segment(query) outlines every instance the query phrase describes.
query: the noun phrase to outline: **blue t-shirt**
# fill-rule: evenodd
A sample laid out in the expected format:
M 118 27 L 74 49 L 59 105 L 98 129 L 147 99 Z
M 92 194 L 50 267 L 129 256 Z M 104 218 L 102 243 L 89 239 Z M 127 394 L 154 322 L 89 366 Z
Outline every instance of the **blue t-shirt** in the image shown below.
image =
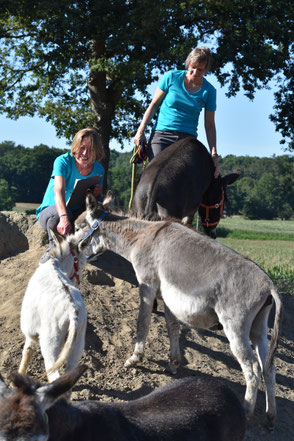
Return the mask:
M 54 162 L 52 174 L 50 179 L 41 204 L 37 209 L 36 212 L 37 219 L 42 210 L 47 207 L 55 204 L 54 191 L 54 176 L 61 176 L 65 178 L 65 201 L 67 202 L 70 197 L 73 190 L 76 179 L 84 179 L 91 176 L 102 175 L 100 183 L 102 186 L 103 182 L 104 172 L 104 168 L 98 161 L 94 162 L 92 171 L 89 175 L 85 176 L 82 175 L 78 172 L 74 158 L 70 152 L 64 154 L 57 157 Z
M 189 133 L 197 136 L 197 131 L 200 112 L 204 108 L 209 111 L 216 111 L 216 90 L 204 77 L 202 88 L 196 92 L 192 93 L 187 91 L 184 84 L 184 80 L 187 70 L 176 70 L 167 72 L 159 82 L 158 87 L 166 93 L 161 105 L 158 117 L 153 130 L 171 130 Z

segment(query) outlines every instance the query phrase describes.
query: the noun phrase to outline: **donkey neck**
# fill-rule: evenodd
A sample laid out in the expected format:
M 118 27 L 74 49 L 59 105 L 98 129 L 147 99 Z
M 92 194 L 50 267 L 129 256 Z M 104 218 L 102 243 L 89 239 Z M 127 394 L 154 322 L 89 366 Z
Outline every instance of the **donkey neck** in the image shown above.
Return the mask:
M 106 248 L 122 256 L 126 259 L 130 261 L 130 256 L 133 245 L 135 244 L 139 237 L 141 232 L 152 223 L 147 221 L 134 219 L 122 219 L 115 221 L 105 221 L 101 223 L 99 227 L 99 231 L 105 243 Z
M 56 256 L 53 257 L 52 263 L 54 270 L 59 278 L 64 281 L 62 282 L 64 283 L 73 285 L 78 288 L 81 278 L 81 271 L 84 266 L 82 260 L 79 256 L 73 255 L 69 252 L 67 255 L 58 257 Z M 76 262 L 74 261 L 76 257 Z

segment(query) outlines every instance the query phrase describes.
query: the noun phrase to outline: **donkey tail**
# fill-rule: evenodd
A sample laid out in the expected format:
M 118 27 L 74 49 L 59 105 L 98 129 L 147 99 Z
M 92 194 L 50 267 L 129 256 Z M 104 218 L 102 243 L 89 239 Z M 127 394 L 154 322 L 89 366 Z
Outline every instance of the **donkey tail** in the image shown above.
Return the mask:
M 266 361 L 266 371 L 271 367 L 276 350 L 279 342 L 279 338 L 281 333 L 282 321 L 283 311 L 283 307 L 281 298 L 278 292 L 275 287 L 272 287 L 271 294 L 275 301 L 275 311 L 274 324 L 272 332 L 271 339 Z
M 65 342 L 59 355 L 53 366 L 46 371 L 47 376 L 51 374 L 65 365 L 69 357 L 71 352 L 77 335 L 79 316 L 79 312 L 74 306 L 74 314 L 70 314 L 68 330 Z

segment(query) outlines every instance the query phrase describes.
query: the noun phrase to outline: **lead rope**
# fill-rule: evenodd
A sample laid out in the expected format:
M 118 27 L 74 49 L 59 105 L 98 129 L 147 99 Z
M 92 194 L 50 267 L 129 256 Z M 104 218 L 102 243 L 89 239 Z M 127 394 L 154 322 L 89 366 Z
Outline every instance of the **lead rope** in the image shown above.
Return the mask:
M 130 209 L 132 206 L 134 195 L 136 188 L 136 177 L 137 165 L 138 164 L 134 163 L 132 165 L 132 170 L 131 187 L 131 194 L 128 208 Z M 131 161 L 133 157 L 134 156 L 132 156 Z
M 146 144 L 145 141 L 141 141 L 139 145 L 139 146 L 134 145 L 133 153 L 131 157 L 130 162 L 132 166 L 131 190 L 131 195 L 129 203 L 129 210 L 132 206 L 133 200 L 137 184 L 136 181 L 137 164 L 142 163 L 142 171 L 144 170 L 147 164 L 148 154 L 148 149 Z

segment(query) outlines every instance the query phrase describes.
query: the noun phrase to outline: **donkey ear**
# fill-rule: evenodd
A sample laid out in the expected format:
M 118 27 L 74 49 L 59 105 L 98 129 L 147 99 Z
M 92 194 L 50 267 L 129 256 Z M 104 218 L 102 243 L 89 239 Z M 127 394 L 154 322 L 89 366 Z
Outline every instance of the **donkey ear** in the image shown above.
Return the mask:
M 113 192 L 111 191 L 113 190 L 108 190 L 105 197 L 103 201 L 103 206 L 106 207 L 110 205 L 114 205 L 115 201 L 115 197 Z
M 50 228 L 49 227 L 51 235 L 55 244 L 55 245 L 59 245 L 61 243 L 65 240 L 64 237 L 57 232 L 55 232 Z
M 88 367 L 84 365 L 80 365 L 75 368 L 69 372 L 63 375 L 53 382 L 45 385 L 38 388 L 36 392 L 39 398 L 43 413 L 49 408 L 57 401 L 59 397 L 70 390 L 74 385 L 87 368 Z
M 237 173 L 231 173 L 227 175 L 222 178 L 222 182 L 225 187 L 229 185 L 232 185 L 236 180 L 240 178 L 241 174 L 241 170 L 239 169 Z
M 87 190 L 86 199 L 86 207 L 87 211 L 94 211 L 97 206 L 97 201 L 95 197 L 91 191 L 89 190 Z

